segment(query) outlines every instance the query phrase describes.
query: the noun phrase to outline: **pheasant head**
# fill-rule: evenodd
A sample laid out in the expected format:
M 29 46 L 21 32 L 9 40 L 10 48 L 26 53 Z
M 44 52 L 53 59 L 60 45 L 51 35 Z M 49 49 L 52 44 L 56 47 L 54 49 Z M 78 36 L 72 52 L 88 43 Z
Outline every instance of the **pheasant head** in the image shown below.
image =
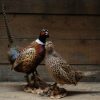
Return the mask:
M 48 53 L 52 53 L 54 50 L 54 45 L 52 41 L 47 41 L 45 46 L 47 54 Z
M 49 38 L 49 34 L 47 29 L 42 29 L 40 32 L 39 37 L 36 41 L 40 44 L 45 44 L 46 43 L 46 39 Z

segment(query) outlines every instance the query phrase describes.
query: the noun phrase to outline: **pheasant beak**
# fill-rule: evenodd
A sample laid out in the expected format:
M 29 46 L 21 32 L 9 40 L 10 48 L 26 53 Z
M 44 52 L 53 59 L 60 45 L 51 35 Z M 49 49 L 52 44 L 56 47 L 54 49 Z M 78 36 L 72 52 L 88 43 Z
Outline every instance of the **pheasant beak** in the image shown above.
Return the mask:
M 47 38 L 49 38 L 49 35 L 47 30 L 45 33 Z

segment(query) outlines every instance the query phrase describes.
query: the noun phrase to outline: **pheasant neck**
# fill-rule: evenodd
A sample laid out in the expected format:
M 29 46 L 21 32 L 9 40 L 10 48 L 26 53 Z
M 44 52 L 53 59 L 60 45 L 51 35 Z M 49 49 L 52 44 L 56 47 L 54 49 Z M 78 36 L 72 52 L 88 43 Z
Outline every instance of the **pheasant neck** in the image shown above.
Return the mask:
M 46 36 L 42 36 L 40 35 L 38 39 L 43 43 L 44 43 L 45 46 L 46 40 L 47 37 Z
M 36 41 L 38 44 L 45 45 L 40 39 L 36 39 Z

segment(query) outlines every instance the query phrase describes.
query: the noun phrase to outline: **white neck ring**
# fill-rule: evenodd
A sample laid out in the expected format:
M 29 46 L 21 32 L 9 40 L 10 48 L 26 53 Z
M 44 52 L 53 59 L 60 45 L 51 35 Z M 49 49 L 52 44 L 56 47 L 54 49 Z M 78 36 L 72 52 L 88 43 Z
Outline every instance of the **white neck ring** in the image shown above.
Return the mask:
M 38 39 L 36 39 L 36 42 L 39 44 L 44 45 L 44 43 Z

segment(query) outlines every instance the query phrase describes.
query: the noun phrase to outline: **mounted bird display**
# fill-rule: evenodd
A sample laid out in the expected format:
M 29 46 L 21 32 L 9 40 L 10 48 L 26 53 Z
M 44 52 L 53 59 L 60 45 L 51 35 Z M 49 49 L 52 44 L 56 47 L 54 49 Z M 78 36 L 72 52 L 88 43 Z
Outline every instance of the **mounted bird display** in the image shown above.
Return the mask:
M 14 44 L 13 38 L 12 38 L 9 26 L 8 27 L 7 15 L 6 14 L 4 5 L 2 3 L 2 11 L 4 18 L 5 25 L 8 39 L 9 44 L 8 42 L 8 50 L 9 48 L 8 53 L 8 59 L 11 65 L 13 65 L 14 62 L 18 56 L 20 52 L 20 49 L 22 48 L 20 48 L 15 45 Z
M 55 82 L 56 83 L 52 85 L 52 93 L 51 91 L 52 96 L 57 96 L 57 94 L 55 94 L 55 92 L 55 91 L 58 91 L 58 92 L 56 92 L 56 93 L 60 94 L 61 96 L 60 92 L 61 94 L 61 90 L 59 93 L 59 87 L 58 89 L 57 84 L 57 83 L 62 84 L 72 84 L 76 85 L 79 80 L 83 77 L 83 73 L 74 69 L 75 68 L 71 68 L 73 67 L 71 66 L 61 57 L 59 53 L 56 52 L 53 44 L 51 41 L 47 41 L 49 42 L 46 42 L 46 47 L 45 45 L 46 50 L 46 54 L 45 61 L 46 67 L 50 73 L 50 74 L 54 80 Z
M 13 65 L 13 69 L 18 72 L 21 72 L 26 74 L 26 80 L 28 84 L 27 86 L 30 86 L 30 82 L 29 77 L 30 73 L 31 75 L 32 73 L 34 78 L 36 74 L 37 76 L 38 74 L 36 70 L 37 66 L 41 63 L 45 56 L 45 46 L 46 40 L 49 36 L 48 31 L 47 29 L 42 29 L 40 33 L 38 38 L 27 46 L 27 47 L 22 50 L 19 55 L 15 61 Z

